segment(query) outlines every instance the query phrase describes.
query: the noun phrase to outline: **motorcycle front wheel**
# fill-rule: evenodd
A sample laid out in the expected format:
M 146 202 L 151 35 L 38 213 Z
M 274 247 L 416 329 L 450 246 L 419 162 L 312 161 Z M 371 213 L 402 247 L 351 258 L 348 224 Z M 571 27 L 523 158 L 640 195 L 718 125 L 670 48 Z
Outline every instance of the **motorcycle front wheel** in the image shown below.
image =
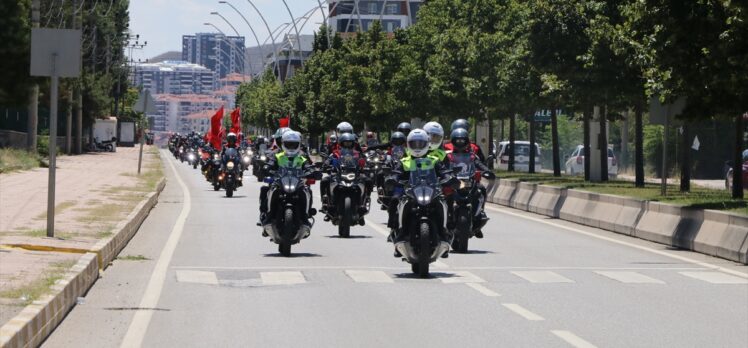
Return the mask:
M 472 222 L 469 215 L 469 211 L 466 209 L 459 209 L 457 213 L 456 232 L 452 246 L 453 250 L 459 253 L 467 253 L 470 235 L 469 234 L 472 228 Z
M 419 230 L 419 244 L 418 262 L 411 265 L 412 271 L 416 274 L 421 278 L 428 278 L 429 274 L 429 270 L 431 254 L 430 237 L 430 228 L 427 222 L 421 222 Z
M 294 214 L 293 209 L 287 208 L 284 213 L 284 235 L 281 243 L 279 243 L 279 252 L 282 256 L 289 257 L 291 254 L 291 236 L 293 232 L 291 226 L 293 226 L 293 220 Z
M 350 196 L 344 199 L 343 214 L 341 221 L 340 219 L 339 230 L 339 236 L 342 238 L 350 238 L 350 230 L 352 213 L 352 209 L 351 205 L 352 205 Z

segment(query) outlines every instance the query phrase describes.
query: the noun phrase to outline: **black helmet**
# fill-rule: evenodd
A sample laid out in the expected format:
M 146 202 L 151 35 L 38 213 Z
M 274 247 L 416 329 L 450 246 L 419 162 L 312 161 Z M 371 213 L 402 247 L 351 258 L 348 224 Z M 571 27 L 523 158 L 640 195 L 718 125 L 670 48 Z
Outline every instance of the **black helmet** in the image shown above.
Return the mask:
M 392 145 L 397 146 L 402 146 L 406 143 L 406 138 L 405 134 L 399 131 L 392 133 L 390 141 Z
M 456 128 L 451 133 L 451 142 L 455 150 L 464 150 L 470 143 L 468 130 L 461 128 Z
M 265 142 L 265 137 L 263 136 L 258 136 L 255 141 L 256 144 L 259 145 L 264 144 Z
M 459 128 L 466 129 L 464 130 L 469 130 L 470 126 L 468 121 L 464 119 L 458 119 L 451 124 L 451 129 L 449 130 L 453 131 Z
M 353 149 L 356 140 L 355 136 L 351 133 L 344 133 L 338 138 L 338 142 L 342 148 L 349 149 Z
M 412 129 L 412 127 L 410 123 L 406 122 L 401 122 L 397 127 L 397 131 L 403 133 L 407 138 L 407 136 L 410 132 Z
M 227 140 L 228 144 L 232 145 L 236 143 L 237 139 L 237 135 L 234 133 L 232 132 L 227 135 Z

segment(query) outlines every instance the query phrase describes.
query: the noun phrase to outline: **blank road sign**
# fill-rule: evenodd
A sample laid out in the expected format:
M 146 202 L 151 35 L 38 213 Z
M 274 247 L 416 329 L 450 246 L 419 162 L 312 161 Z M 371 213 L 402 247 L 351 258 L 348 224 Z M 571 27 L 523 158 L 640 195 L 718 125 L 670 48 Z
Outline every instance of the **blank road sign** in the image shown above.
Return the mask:
M 81 30 L 37 28 L 32 28 L 30 76 L 52 76 L 52 57 L 56 54 L 54 66 L 57 77 L 77 77 L 80 75 L 81 55 Z

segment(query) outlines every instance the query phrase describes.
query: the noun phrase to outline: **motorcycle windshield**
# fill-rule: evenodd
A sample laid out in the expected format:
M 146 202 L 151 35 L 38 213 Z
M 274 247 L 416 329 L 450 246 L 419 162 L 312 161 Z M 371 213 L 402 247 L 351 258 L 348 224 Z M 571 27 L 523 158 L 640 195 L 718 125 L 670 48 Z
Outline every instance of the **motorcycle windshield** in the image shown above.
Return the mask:
M 264 143 L 259 145 L 258 149 L 260 153 L 264 153 L 266 152 L 268 148 L 266 144 L 265 145 Z
M 403 146 L 394 146 L 392 149 L 392 155 L 393 159 L 399 160 L 399 159 L 403 158 L 405 154 L 405 150 Z
M 471 176 L 475 173 L 476 169 L 474 162 L 470 154 L 456 154 L 452 153 L 452 158 L 450 162 L 450 167 L 453 171 L 453 175 L 460 179 L 472 177 Z
M 277 175 L 281 179 L 277 181 L 281 184 L 284 191 L 288 193 L 291 193 L 295 191 L 299 185 L 301 179 L 300 179 L 303 175 L 303 170 L 298 168 L 280 167 Z
M 225 152 L 226 157 L 230 159 L 232 158 L 236 158 L 238 157 L 238 153 L 236 149 L 234 148 L 227 148 Z
M 348 172 L 355 171 L 358 165 L 358 159 L 354 151 L 348 149 L 344 149 L 340 151 L 340 157 L 338 163 L 339 168 L 344 172 Z
M 430 160 L 425 159 L 421 158 L 422 159 L 414 159 L 415 163 L 415 166 L 414 170 L 410 171 L 410 176 L 409 183 L 411 187 L 427 185 L 425 186 L 435 186 L 438 182 L 435 170 Z

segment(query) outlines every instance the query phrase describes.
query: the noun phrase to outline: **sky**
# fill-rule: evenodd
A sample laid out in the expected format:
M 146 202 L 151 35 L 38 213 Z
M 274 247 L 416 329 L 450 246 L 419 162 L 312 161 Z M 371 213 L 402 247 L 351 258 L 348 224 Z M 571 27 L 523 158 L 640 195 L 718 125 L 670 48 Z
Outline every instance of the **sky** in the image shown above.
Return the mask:
M 226 4 L 219 4 L 217 0 L 130 0 L 130 33 L 140 35 L 140 41 L 148 41 L 144 50 L 133 52 L 133 58 L 144 60 L 168 51 L 181 51 L 181 36 L 202 32 L 215 32 L 214 28 L 204 25 L 205 21 L 212 23 L 228 35 L 235 35 L 231 27 L 218 16 L 209 14 L 217 11 L 228 20 L 245 39 L 246 45 L 250 47 L 257 45 L 248 26 L 239 14 Z M 316 9 L 303 29 L 301 27 L 303 20 L 298 24 L 301 34 L 311 34 L 319 27 L 323 20 L 316 0 L 286 0 L 294 17 L 299 18 L 309 11 Z M 252 0 L 268 22 L 271 32 L 281 24 L 289 22 L 290 16 L 281 0 Z M 269 37 L 267 28 L 247 0 L 226 0 L 243 13 L 256 33 L 261 43 Z M 321 0 L 324 9 L 327 0 Z M 294 33 L 293 27 L 288 28 Z

